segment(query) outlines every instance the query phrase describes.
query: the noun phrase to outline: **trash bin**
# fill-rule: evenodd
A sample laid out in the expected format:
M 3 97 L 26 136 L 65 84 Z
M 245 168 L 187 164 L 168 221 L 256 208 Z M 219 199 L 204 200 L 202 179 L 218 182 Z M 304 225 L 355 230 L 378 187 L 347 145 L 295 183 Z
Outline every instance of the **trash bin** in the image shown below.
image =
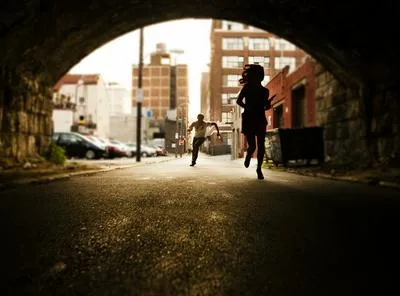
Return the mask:
M 293 160 L 307 160 L 308 165 L 314 158 L 320 163 L 322 163 L 324 159 L 323 131 L 323 127 L 307 127 L 305 128 L 286 129 L 280 128 L 274 129 L 266 132 L 266 156 L 267 160 L 271 160 L 276 164 L 282 164 L 287 165 L 288 161 Z

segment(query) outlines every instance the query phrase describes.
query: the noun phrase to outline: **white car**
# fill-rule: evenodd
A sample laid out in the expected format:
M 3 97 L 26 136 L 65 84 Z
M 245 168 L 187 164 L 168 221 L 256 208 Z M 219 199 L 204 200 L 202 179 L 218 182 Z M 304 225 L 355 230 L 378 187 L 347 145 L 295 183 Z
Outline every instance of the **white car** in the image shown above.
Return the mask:
M 120 151 L 124 152 L 128 157 L 132 157 L 132 155 L 131 148 L 124 143 L 121 142 L 117 140 L 109 140 L 111 144 L 116 146 L 118 147 Z
M 157 155 L 157 151 L 155 148 L 142 144 L 141 147 L 141 156 L 146 157 L 150 157 L 155 156 Z M 132 154 L 132 156 L 136 155 L 136 144 L 132 144 L 131 142 L 131 144 L 127 144 L 128 148 L 129 147 Z

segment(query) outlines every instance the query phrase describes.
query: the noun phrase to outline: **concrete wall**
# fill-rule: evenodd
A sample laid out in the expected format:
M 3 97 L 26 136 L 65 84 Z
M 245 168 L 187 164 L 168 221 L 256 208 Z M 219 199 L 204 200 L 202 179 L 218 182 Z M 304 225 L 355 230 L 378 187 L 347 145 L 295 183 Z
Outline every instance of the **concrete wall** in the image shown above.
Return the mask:
M 137 118 L 136 113 L 133 115 L 128 114 L 124 115 L 115 115 L 110 117 L 110 130 L 109 137 L 120 141 L 126 143 L 136 143 L 137 125 Z M 148 139 L 148 119 L 142 115 L 141 126 L 141 134 L 142 144 L 147 143 Z
M 71 127 L 73 124 L 73 111 L 68 109 L 54 109 L 53 112 L 53 116 L 52 116 L 54 128 L 54 132 L 69 132 L 71 131 Z

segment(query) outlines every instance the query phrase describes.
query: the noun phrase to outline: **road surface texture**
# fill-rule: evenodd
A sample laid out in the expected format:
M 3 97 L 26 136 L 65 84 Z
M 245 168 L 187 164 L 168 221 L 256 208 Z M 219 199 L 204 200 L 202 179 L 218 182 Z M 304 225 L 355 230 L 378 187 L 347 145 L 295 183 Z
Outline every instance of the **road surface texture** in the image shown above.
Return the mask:
M 248 169 L 243 167 L 242 161 L 231 161 L 228 156 L 208 157 L 201 154 L 195 167 L 189 167 L 190 159 L 186 154 L 183 158 L 160 163 L 138 165 L 132 168 L 48 183 L 11 188 L 0 192 L 1 261 L 3 295 L 22 295 L 358 295 L 400 295 L 398 281 L 400 244 L 398 240 L 400 213 L 400 195 L 398 190 L 308 177 L 282 172 L 264 170 L 265 180 L 257 180 L 254 161 Z

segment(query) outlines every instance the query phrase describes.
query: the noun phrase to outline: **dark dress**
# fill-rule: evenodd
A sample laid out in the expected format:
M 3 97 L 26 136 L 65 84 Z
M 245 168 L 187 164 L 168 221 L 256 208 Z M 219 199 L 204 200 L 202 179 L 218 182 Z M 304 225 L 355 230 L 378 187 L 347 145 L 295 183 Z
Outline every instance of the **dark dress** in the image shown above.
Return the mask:
M 265 133 L 266 129 L 267 122 L 265 114 L 265 110 L 267 110 L 270 108 L 269 95 L 269 90 L 261 85 L 252 86 L 245 83 L 239 95 L 238 104 L 244 106 L 244 111 L 242 114 L 242 133 L 246 135 L 255 135 Z M 245 104 L 241 102 L 240 98 L 245 98 Z

